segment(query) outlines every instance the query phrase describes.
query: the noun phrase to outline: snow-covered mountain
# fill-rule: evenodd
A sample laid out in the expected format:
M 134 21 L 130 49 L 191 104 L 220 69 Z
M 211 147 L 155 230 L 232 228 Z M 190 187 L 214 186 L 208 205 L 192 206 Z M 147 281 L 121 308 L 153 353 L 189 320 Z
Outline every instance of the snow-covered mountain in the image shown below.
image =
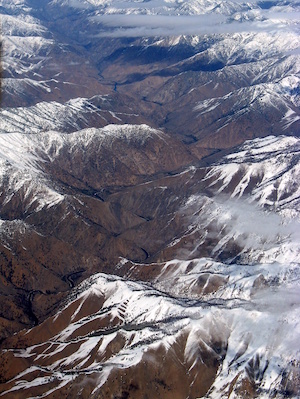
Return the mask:
M 291 287 L 287 280 L 284 288 L 268 288 L 260 267 L 242 269 L 236 265 L 231 270 L 231 279 L 236 272 L 234 293 L 229 285 L 222 299 L 192 300 L 188 298 L 172 298 L 142 283 L 130 282 L 114 276 L 96 275 L 79 286 L 60 313 L 26 334 L 22 334 L 16 344 L 20 348 L 13 353 L 15 359 L 22 359 L 17 375 L 6 386 L 5 397 L 17 397 L 21 391 L 24 397 L 56 397 L 68 392 L 75 396 L 108 397 L 113 392 L 116 379 L 120 381 L 116 393 L 128 392 L 129 397 L 139 397 L 156 392 L 157 397 L 166 397 L 164 392 L 173 391 L 176 398 L 185 396 L 215 398 L 231 396 L 243 397 L 247 384 L 254 386 L 262 399 L 277 396 L 281 388 L 293 387 L 293 380 L 297 375 L 299 324 L 297 316 L 299 309 L 299 287 Z M 218 265 L 208 259 L 197 263 L 199 276 L 216 271 L 221 274 L 225 265 Z M 281 265 L 265 265 L 265 269 L 271 269 L 275 277 Z M 3 353 L 4 358 L 11 359 L 12 351 Z M 31 344 L 23 349 L 22 340 Z M 284 301 L 278 299 L 278 295 L 284 295 Z
M 299 149 L 299 140 L 282 136 L 256 140 L 247 143 L 237 151 L 208 168 L 191 168 L 159 182 L 166 191 L 171 189 L 170 179 L 183 181 L 195 193 L 177 202 L 177 209 L 170 218 L 169 225 L 173 226 L 173 219 L 180 219 L 181 229 L 174 235 L 158 258 L 174 256 L 171 260 L 151 263 L 134 262 L 122 257 L 113 269 L 122 276 L 98 274 L 84 281 L 67 296 L 59 312 L 31 330 L 22 332 L 6 340 L 1 371 L 8 375 L 8 381 L 2 385 L 4 397 L 57 397 L 67 391 L 75 397 L 83 395 L 100 398 L 112 394 L 128 392 L 129 397 L 140 397 L 156 389 L 158 397 L 165 397 L 165 391 L 177 392 L 177 397 L 243 397 L 243 392 L 251 390 L 261 397 L 281 397 L 281 391 L 291 397 L 296 397 L 299 388 L 295 381 L 298 375 L 299 303 L 299 212 L 297 176 Z M 63 135 L 51 132 L 43 137 L 46 144 L 39 147 L 56 157 L 69 140 L 77 139 L 69 148 L 79 145 L 87 146 L 94 133 L 87 131 L 81 134 Z M 116 126 L 109 131 L 120 132 L 124 140 L 138 139 L 137 130 L 125 130 L 126 136 Z M 17 363 L 16 371 L 7 372 L 5 364 Z M 140 185 L 139 190 L 151 191 L 151 183 Z M 152 132 L 146 130 L 142 137 L 142 141 Z M 97 134 L 109 134 L 107 129 Z M 211 256 L 198 257 L 203 252 Z M 78 394 L 78 383 L 82 386 Z M 127 201 L 127 211 L 131 211 Z
M 168 399 L 227 398 L 298 398 L 300 394 L 299 265 L 300 261 L 299 142 L 299 3 L 290 1 L 188 0 L 149 1 L 69 0 L 0 0 L 3 42 L 0 126 L 0 398 L 93 398 L 138 399 L 151 397 Z

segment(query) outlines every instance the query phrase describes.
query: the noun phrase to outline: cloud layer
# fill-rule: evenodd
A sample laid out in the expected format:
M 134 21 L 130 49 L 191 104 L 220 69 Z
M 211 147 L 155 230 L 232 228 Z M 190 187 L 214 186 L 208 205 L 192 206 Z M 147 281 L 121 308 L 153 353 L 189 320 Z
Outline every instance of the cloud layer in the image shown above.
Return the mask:
M 95 7 L 96 16 L 91 19 L 100 25 L 100 36 L 123 37 L 160 36 L 195 35 L 221 33 L 228 33 L 274 31 L 285 29 L 299 31 L 300 7 L 293 3 L 283 3 L 279 1 L 237 0 L 221 1 L 211 0 L 202 1 L 152 0 L 143 1 L 125 0 L 116 1 L 106 0 L 86 0 Z
M 100 36 L 121 37 L 160 36 L 194 35 L 226 33 L 253 32 L 260 32 L 265 31 L 269 32 L 281 30 L 295 30 L 297 27 L 297 21 L 300 21 L 300 12 L 269 12 L 271 13 L 263 12 L 250 19 L 246 20 L 241 17 L 239 20 L 229 19 L 225 16 L 221 14 L 213 13 L 198 15 L 158 15 L 118 14 L 111 14 L 99 15 L 93 18 L 94 22 L 98 23 L 103 27 L 100 31 Z

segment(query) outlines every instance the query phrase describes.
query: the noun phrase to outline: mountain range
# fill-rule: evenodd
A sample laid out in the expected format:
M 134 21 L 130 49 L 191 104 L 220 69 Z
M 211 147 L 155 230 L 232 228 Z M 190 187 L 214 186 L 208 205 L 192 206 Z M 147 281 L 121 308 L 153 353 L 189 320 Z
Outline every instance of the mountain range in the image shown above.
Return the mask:
M 0 115 L 0 398 L 40 398 L 188 399 L 207 398 L 298 398 L 300 394 L 299 318 L 300 166 L 299 4 L 295 1 L 189 0 L 112 1 L 108 0 L 0 0 L 2 28 L 2 91 Z

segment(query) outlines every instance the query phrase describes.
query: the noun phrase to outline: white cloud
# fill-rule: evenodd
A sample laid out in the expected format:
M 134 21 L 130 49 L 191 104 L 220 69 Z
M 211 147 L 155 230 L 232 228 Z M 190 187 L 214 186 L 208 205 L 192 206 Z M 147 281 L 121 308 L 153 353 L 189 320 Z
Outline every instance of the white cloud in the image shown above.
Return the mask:
M 112 14 L 100 15 L 93 17 L 93 21 L 99 23 L 101 27 L 99 32 L 100 36 L 121 37 L 162 36 L 193 35 L 209 34 L 228 33 L 274 31 L 295 29 L 300 18 L 300 12 L 287 13 L 279 12 L 264 12 L 257 14 L 254 20 L 245 20 L 234 21 L 230 20 L 224 15 L 213 13 L 198 15 L 166 15 Z

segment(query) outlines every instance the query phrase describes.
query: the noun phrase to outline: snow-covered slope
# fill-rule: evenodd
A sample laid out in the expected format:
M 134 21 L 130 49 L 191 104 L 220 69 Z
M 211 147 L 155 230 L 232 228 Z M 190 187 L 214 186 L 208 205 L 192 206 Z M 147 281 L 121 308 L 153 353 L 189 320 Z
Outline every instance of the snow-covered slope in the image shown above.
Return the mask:
M 7 110 L 2 110 L 2 115 L 10 117 L 6 119 L 5 125 L 7 132 L 0 133 L 0 176 L 2 215 L 8 214 L 4 207 L 9 207 L 14 215 L 13 208 L 21 207 L 23 214 L 27 215 L 34 211 L 40 212 L 44 207 L 54 206 L 64 200 L 73 179 L 81 180 L 81 189 L 85 184 L 90 188 L 101 190 L 107 185 L 121 184 L 130 185 L 144 179 L 145 175 L 181 167 L 189 158 L 189 154 L 179 143 L 162 132 L 145 125 L 108 125 L 103 128 L 89 128 L 67 134 L 55 131 L 44 131 L 45 127 L 59 126 L 59 120 L 64 127 L 68 116 L 56 112 L 57 119 L 51 117 L 51 113 L 43 114 L 42 110 L 47 108 L 37 107 L 41 110 L 40 115 L 26 111 L 27 120 L 22 119 L 22 113 L 11 113 Z M 27 133 L 20 133 L 23 129 Z M 161 155 L 156 158 L 157 153 Z
M 2 83 L 5 92 L 24 93 L 27 86 L 31 86 L 40 90 L 49 91 L 50 89 L 46 79 L 40 74 L 44 64 L 48 62 L 49 53 L 54 45 L 54 41 L 51 38 L 46 28 L 42 25 L 40 20 L 30 15 L 31 9 L 27 6 L 26 2 L 15 4 L 8 2 L 4 2 L 3 7 L 4 11 L 1 15 L 3 42 L 2 50 L 3 52 L 2 67 L 5 75 Z
M 210 187 L 215 187 L 218 193 L 231 192 L 231 198 L 239 198 L 244 195 L 248 195 L 248 201 L 254 201 L 264 207 L 270 208 L 279 212 L 283 213 L 287 216 L 288 212 L 299 215 L 299 204 L 300 190 L 298 178 L 300 174 L 299 166 L 299 139 L 294 137 L 273 137 L 271 136 L 265 139 L 258 139 L 245 143 L 241 150 L 225 157 L 223 163 L 211 167 L 205 178 L 209 183 Z
M 115 108 L 115 98 L 106 96 L 96 96 L 90 99 L 84 98 L 75 98 L 70 100 L 63 104 L 55 101 L 44 101 L 30 107 L 5 107 L 0 110 L 1 133 L 18 133 L 33 134 L 53 130 L 66 133 L 77 131 L 85 127 L 93 127 L 93 125 L 100 127 L 113 123 L 118 124 L 126 123 L 128 121 L 140 123 L 142 118 L 135 114 L 130 106 L 123 103 L 119 104 L 118 111 L 113 111 Z
M 20 134 L 16 133 L 14 134 L 5 134 L 0 135 L 1 148 L 0 153 L 0 173 L 1 201 L 2 209 L 19 195 L 25 211 L 28 212 L 33 209 L 40 210 L 46 206 L 53 206 L 65 199 L 63 195 L 55 190 L 53 183 L 51 183 L 51 179 L 43 174 L 41 166 L 41 159 L 37 153 L 37 145 L 30 138 Z

